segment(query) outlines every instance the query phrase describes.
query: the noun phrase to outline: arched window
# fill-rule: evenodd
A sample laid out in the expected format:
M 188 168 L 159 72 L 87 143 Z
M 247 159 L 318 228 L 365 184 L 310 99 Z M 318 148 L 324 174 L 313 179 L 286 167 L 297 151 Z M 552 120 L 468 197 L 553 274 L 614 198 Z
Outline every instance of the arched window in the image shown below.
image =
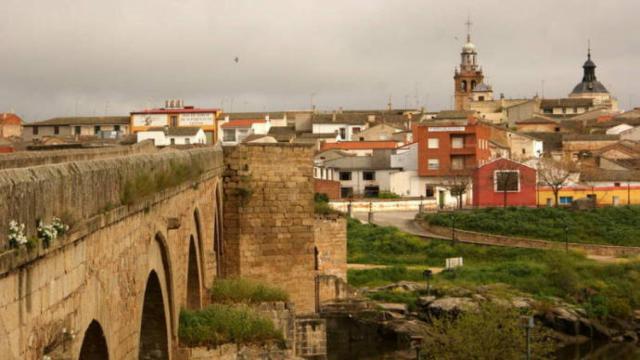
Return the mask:
M 471 87 L 470 91 L 471 90 L 475 89 L 476 85 L 476 81 L 474 80 L 472 80 L 471 83 Z
M 463 91 L 467 91 L 467 82 L 466 80 L 462 80 L 461 85 L 461 90 Z

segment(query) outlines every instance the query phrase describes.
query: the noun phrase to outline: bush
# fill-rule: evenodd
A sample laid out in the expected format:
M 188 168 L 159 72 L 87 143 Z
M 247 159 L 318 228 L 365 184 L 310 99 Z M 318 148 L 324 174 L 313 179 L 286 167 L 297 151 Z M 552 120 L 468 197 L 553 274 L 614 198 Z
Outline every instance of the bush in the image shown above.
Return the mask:
M 470 312 L 464 313 L 456 319 L 449 318 L 435 319 L 433 323 L 434 334 L 425 337 L 424 349 L 428 359 L 456 360 L 461 359 L 521 359 L 526 352 L 526 340 L 522 317 L 516 310 L 509 308 L 503 308 L 493 305 L 484 305 L 480 312 Z M 549 357 L 553 349 L 549 334 L 544 328 L 539 325 L 533 328 L 531 332 L 531 345 L 533 358 L 540 359 Z
M 422 271 L 410 270 L 403 266 L 394 266 L 392 267 L 375 269 L 359 270 L 348 270 L 348 283 L 353 286 L 359 287 L 364 286 L 376 286 L 388 283 L 398 282 L 403 280 L 418 281 L 422 281 Z
M 259 315 L 248 307 L 235 307 L 219 304 L 214 304 L 204 309 L 192 311 L 183 309 L 180 313 L 179 328 L 179 338 L 181 343 L 187 346 L 215 346 L 226 343 L 249 343 L 262 342 L 270 340 L 282 340 L 282 333 L 276 330 L 272 321 Z
M 327 203 L 329 202 L 329 198 L 327 194 L 321 193 L 315 193 L 314 196 L 314 200 L 316 203 L 321 202 Z
M 261 284 L 251 280 L 239 278 L 231 278 L 227 279 L 216 279 L 210 292 L 214 302 L 229 303 L 257 303 L 264 302 L 285 301 L 289 301 L 289 295 L 282 289 L 275 287 Z
M 378 198 L 383 199 L 394 199 L 401 198 L 401 196 L 396 194 L 392 192 L 384 191 L 382 191 L 378 193 Z

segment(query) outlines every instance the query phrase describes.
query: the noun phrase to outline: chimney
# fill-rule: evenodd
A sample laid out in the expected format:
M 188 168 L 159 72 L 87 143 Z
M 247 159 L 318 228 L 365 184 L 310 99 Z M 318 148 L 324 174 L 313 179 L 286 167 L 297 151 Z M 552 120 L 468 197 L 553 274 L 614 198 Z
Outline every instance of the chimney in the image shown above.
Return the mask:
M 170 101 L 169 100 L 165 100 L 165 109 L 168 109 L 170 104 Z
M 339 107 L 338 113 L 341 114 L 343 113 L 343 108 L 341 107 Z
M 336 111 L 334 110 L 332 114 L 332 121 L 335 122 L 336 120 Z

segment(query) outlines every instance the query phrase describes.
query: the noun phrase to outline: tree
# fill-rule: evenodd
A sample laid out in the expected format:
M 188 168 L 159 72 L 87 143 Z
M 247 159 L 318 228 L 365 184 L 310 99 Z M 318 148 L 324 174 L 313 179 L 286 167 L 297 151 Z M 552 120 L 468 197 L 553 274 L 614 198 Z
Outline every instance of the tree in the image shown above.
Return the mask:
M 456 318 L 448 317 L 432 320 L 432 333 L 425 337 L 423 352 L 427 355 L 427 359 L 449 360 L 466 359 L 491 360 L 496 359 L 522 359 L 527 352 L 526 333 L 522 316 L 517 310 L 490 304 L 485 304 L 477 311 L 466 312 Z M 549 357 L 553 350 L 553 345 L 547 330 L 538 324 L 531 331 L 531 351 L 534 359 L 544 359 Z
M 556 207 L 559 205 L 558 198 L 560 190 L 566 185 L 567 181 L 575 169 L 575 163 L 568 159 L 558 160 L 548 157 L 542 157 L 538 163 L 538 176 L 541 183 L 551 188 L 553 193 Z
M 520 171 L 520 164 L 516 162 L 506 159 L 502 160 L 497 160 L 497 165 L 494 171 L 490 174 L 490 178 L 493 180 L 496 192 L 502 192 L 503 198 L 503 207 L 508 207 L 508 194 L 511 192 L 518 192 L 525 186 L 531 185 L 534 180 L 522 175 Z
M 445 186 L 449 191 L 452 196 L 456 197 L 457 201 L 457 205 L 460 210 L 463 206 L 463 196 L 468 190 L 471 184 L 471 175 L 469 171 L 465 171 L 452 176 L 448 177 L 447 182 Z

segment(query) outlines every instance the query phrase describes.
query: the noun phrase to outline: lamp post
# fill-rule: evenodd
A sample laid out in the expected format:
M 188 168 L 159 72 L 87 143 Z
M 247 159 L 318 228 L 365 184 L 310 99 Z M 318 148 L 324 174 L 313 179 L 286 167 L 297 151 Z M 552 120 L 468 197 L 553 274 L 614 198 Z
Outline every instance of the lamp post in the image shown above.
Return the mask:
M 352 216 L 352 198 L 349 198 L 348 204 L 347 206 L 347 210 L 348 218 L 351 218 Z
M 428 296 L 430 296 L 430 280 L 432 277 L 432 270 L 428 269 L 427 269 L 423 271 L 423 276 L 426 282 L 427 297 Z
M 526 334 L 526 359 L 529 360 L 531 359 L 531 331 L 534 327 L 534 320 L 533 316 L 528 316 L 523 318 L 524 326 Z
M 454 245 L 456 241 L 455 236 L 455 216 L 453 212 L 450 214 L 451 222 L 451 236 L 452 242 Z
M 564 228 L 565 242 L 565 249 L 567 253 L 569 250 L 569 244 L 568 240 L 569 226 L 565 224 Z
M 370 202 L 369 205 L 368 222 L 370 224 L 374 223 L 373 222 L 373 217 L 372 206 L 372 202 Z
M 418 213 L 421 214 L 423 213 L 424 206 L 423 203 L 423 195 L 421 195 L 420 198 L 420 203 L 418 209 Z

